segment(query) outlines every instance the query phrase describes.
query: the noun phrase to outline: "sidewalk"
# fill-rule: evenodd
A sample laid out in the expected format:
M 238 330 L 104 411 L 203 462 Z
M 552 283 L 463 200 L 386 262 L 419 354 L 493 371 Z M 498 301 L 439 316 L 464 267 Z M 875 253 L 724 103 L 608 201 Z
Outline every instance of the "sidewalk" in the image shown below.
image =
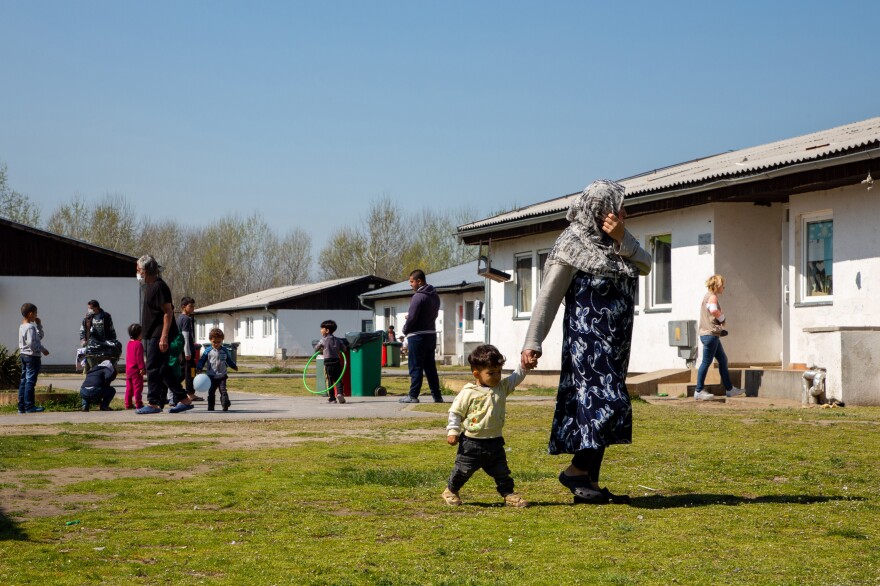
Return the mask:
M 378 418 L 445 418 L 445 414 L 417 410 L 419 404 L 403 404 L 398 402 L 399 396 L 371 397 L 346 397 L 346 404 L 329 403 L 326 398 L 319 396 L 302 396 L 270 395 L 230 391 L 229 393 L 232 404 L 230 411 L 207 411 L 206 401 L 196 402 L 194 409 L 176 414 L 169 413 L 167 408 L 163 413 L 151 415 L 138 415 L 132 410 L 122 410 L 107 412 L 96 410 L 88 412 L 74 411 L 0 415 L 0 426 L 11 425 L 101 423 L 158 422 L 178 421 L 197 422 L 240 421 L 278 419 L 338 419 L 355 418 L 359 419 Z M 82 382 L 82 377 L 52 377 L 51 382 L 55 388 L 77 390 Z M 540 397 L 515 395 L 510 397 L 509 401 L 545 401 L 551 404 L 556 398 L 545 396 Z M 124 396 L 124 381 L 112 384 L 117 392 L 116 398 Z M 422 405 L 434 405 L 428 392 Z M 447 408 L 453 397 L 445 397 Z M 296 375 L 275 375 L 280 376 L 300 376 Z

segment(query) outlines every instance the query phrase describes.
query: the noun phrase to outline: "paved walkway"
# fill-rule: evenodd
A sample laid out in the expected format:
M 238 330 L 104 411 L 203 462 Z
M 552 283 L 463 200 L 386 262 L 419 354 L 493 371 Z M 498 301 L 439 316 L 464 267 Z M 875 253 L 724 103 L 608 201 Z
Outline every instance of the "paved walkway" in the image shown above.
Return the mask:
M 273 394 L 269 395 L 231 391 L 229 395 L 232 405 L 229 412 L 207 410 L 206 401 L 196 402 L 194 409 L 178 414 L 169 413 L 167 409 L 162 413 L 151 415 L 138 415 L 132 410 L 122 410 L 107 412 L 93 410 L 89 412 L 74 411 L 0 415 L 0 426 L 32 424 L 87 423 L 113 423 L 146 421 L 161 422 L 184 420 L 190 422 L 203 421 L 216 422 L 222 420 L 309 419 L 378 418 L 418 417 L 425 418 L 438 418 L 440 414 L 416 410 L 417 405 L 398 403 L 399 396 L 371 397 L 348 397 L 345 404 L 334 404 L 319 396 L 290 396 Z M 43 380 L 43 384 L 51 383 L 55 388 L 77 390 L 82 382 L 82 377 L 53 377 Z M 509 401 L 555 401 L 554 397 L 513 395 Z M 124 380 L 113 384 L 119 398 L 124 395 Z M 432 404 L 428 392 L 425 404 Z M 280 376 L 302 376 L 298 375 L 275 375 Z

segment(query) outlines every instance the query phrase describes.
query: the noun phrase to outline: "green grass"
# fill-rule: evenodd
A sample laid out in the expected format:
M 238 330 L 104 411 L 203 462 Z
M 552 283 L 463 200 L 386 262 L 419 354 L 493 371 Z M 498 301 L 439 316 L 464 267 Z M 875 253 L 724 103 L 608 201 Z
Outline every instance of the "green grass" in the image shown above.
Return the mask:
M 678 408 L 635 402 L 634 445 L 609 448 L 601 483 L 633 496 L 632 506 L 571 506 L 571 496 L 555 480 L 566 459 L 545 455 L 552 406 L 509 405 L 505 435 L 517 491 L 534 504 L 527 509 L 504 509 L 490 479 L 480 471 L 462 490 L 463 507 L 447 508 L 439 498 L 456 451 L 445 444 L 443 405 L 418 406 L 438 417 L 426 420 L 354 420 L 40 426 L 0 438 L 0 584 L 445 584 L 876 584 L 880 573 L 880 492 L 876 460 L 880 449 L 880 409 L 739 411 Z M 248 448 L 246 442 L 259 437 L 280 436 L 296 443 Z M 48 514 L 18 516 L 29 493 Z M 172 438 L 181 445 L 146 446 L 147 439 Z M 120 440 L 135 444 L 135 449 L 119 449 Z

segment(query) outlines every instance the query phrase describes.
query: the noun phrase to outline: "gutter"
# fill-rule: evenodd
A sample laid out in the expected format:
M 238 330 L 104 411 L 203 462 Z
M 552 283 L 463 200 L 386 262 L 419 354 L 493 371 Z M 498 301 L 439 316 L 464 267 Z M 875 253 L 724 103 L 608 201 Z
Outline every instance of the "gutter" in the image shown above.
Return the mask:
M 680 189 L 624 199 L 625 205 L 639 204 L 646 203 L 688 195 L 717 188 L 743 184 L 795 174 L 805 170 L 819 170 L 830 167 L 865 160 L 871 160 L 880 158 L 880 147 L 840 156 L 804 162 L 740 177 L 731 177 Z M 465 235 L 469 237 L 493 233 L 500 229 L 510 229 L 563 219 L 567 213 L 567 207 L 563 210 L 537 216 L 533 216 L 507 222 L 496 223 L 457 233 L 456 236 L 459 243 L 463 242 Z

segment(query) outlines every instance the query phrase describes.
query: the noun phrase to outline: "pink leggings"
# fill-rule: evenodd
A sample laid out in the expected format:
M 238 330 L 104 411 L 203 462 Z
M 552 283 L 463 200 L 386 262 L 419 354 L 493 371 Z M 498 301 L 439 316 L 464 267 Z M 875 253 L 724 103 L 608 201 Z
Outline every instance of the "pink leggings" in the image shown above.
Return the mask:
M 144 382 L 143 376 L 139 374 L 126 376 L 126 385 L 124 399 L 124 404 L 126 408 L 130 408 L 134 401 L 134 405 L 138 408 L 143 407 L 143 402 L 142 398 Z

